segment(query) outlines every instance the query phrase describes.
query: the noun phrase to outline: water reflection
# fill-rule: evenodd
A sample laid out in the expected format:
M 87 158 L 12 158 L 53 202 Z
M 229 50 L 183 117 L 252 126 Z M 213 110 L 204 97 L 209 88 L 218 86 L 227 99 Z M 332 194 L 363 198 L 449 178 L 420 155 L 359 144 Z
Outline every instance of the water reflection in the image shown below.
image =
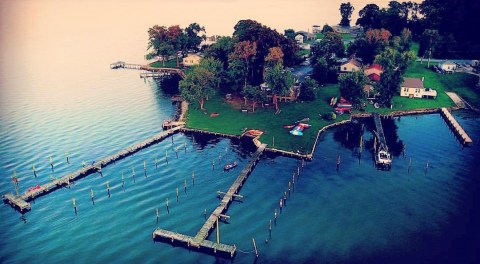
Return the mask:
M 342 126 L 335 130 L 333 136 L 334 140 L 340 143 L 344 147 L 354 152 L 354 155 L 359 153 L 360 141 L 362 135 L 363 150 L 369 149 L 373 152 L 374 138 L 374 134 L 375 126 L 372 118 L 365 118 L 367 119 L 355 120 L 349 124 Z M 388 147 L 391 154 L 396 157 L 401 155 L 404 148 L 403 140 L 399 139 L 398 134 L 398 127 L 394 119 L 382 119 L 382 124 Z

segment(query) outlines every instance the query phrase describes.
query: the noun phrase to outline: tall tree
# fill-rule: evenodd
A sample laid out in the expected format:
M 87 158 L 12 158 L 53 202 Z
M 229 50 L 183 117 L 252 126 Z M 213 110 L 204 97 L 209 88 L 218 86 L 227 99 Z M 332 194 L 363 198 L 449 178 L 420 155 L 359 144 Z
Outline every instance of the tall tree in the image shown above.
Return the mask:
M 441 41 L 441 37 L 438 31 L 439 30 L 434 30 L 428 29 L 423 32 L 423 33 L 421 37 L 420 42 L 419 56 L 428 57 L 428 68 L 429 66 L 431 57 L 435 52 L 439 46 Z
M 247 77 L 250 73 L 250 67 L 249 69 L 250 62 L 253 56 L 255 56 L 257 52 L 257 46 L 256 42 L 244 41 L 240 42 L 235 45 L 235 50 L 232 56 L 236 58 L 242 59 L 245 65 L 245 70 L 246 72 L 244 81 L 244 85 L 246 88 L 247 82 Z
M 265 59 L 267 66 L 271 66 L 277 63 L 283 63 L 283 59 L 284 55 L 280 47 L 274 47 L 269 49 L 269 52 Z
M 318 83 L 313 79 L 307 79 L 301 84 L 300 89 L 300 96 L 299 96 L 301 100 L 311 101 L 315 100 L 316 96 L 315 90 L 318 88 Z
M 205 28 L 201 26 L 197 23 L 192 23 L 185 29 L 186 41 L 186 46 L 187 50 L 193 50 L 197 52 L 202 41 L 206 39 L 205 30 Z
M 156 57 L 161 55 L 160 52 L 160 46 L 161 46 L 166 42 L 167 38 L 167 33 L 168 31 L 166 27 L 162 26 L 154 25 L 154 26 L 148 29 L 148 33 L 149 39 L 147 47 L 147 50 L 151 50 L 146 56 L 147 59 L 152 59 Z
M 199 67 L 204 68 L 209 71 L 212 75 L 212 80 L 211 78 L 212 83 L 214 83 L 216 88 L 218 88 L 223 78 L 225 78 L 224 73 L 223 67 L 222 63 L 218 60 L 214 58 L 208 57 L 210 58 L 202 58 L 200 61 Z
M 273 100 L 277 110 L 278 110 L 278 103 L 275 96 L 282 96 L 287 94 L 294 85 L 294 79 L 292 74 L 290 71 L 286 71 L 281 63 L 277 63 L 274 67 L 267 69 L 265 79 L 267 84 L 272 90 L 274 94 Z
M 296 39 L 295 38 L 295 31 L 292 29 L 287 29 L 285 30 L 284 31 L 284 35 L 288 38 L 292 40 Z
M 379 92 L 379 99 L 381 103 L 385 105 L 390 104 L 391 100 L 394 95 L 398 95 L 400 90 L 400 86 L 402 82 L 402 75 L 400 70 L 396 70 L 391 68 L 387 68 L 382 75 L 379 83 L 375 83 L 374 86 L 375 90 Z
M 360 25 L 361 26 L 366 30 L 378 28 L 379 22 L 380 9 L 378 5 L 374 4 L 367 4 L 364 8 L 359 11 L 359 17 L 356 22 L 356 25 Z
M 332 27 L 327 24 L 325 24 L 322 29 L 322 34 L 325 34 L 330 32 L 334 32 L 334 29 Z
M 342 3 L 340 6 L 340 11 L 342 19 L 341 20 L 340 25 L 349 27 L 350 25 L 350 19 L 352 14 L 354 10 L 354 7 L 348 2 L 346 3 Z
M 242 91 L 242 95 L 244 96 L 245 102 L 245 106 L 247 102 L 249 99 L 252 103 L 252 111 L 255 112 L 255 108 L 257 104 L 262 102 L 262 103 L 266 100 L 266 96 L 264 92 L 260 90 L 259 86 L 255 86 L 247 85 Z
M 169 57 L 175 54 L 175 50 L 173 46 L 167 42 L 162 42 L 158 48 L 157 55 L 161 56 L 162 60 L 162 65 L 165 66 L 165 61 L 168 60 Z
M 349 101 L 356 107 L 361 107 L 363 101 L 364 103 L 365 97 L 364 88 L 367 82 L 367 78 L 362 70 L 355 72 L 346 74 L 339 77 L 340 91 L 342 96 Z
M 328 79 L 328 66 L 329 68 L 327 61 L 324 57 L 320 57 L 322 58 L 317 59 L 312 66 L 312 77 L 316 82 L 317 80 L 318 84 L 322 85 L 326 83 Z
M 168 28 L 167 36 L 168 42 L 175 50 L 177 68 L 179 65 L 179 56 L 178 52 L 182 50 L 185 43 L 182 41 L 183 39 L 182 37 L 184 33 L 183 34 L 183 29 L 181 29 L 179 25 L 173 25 Z
M 204 110 L 204 105 L 205 99 L 214 94 L 214 87 L 215 85 L 214 76 L 212 72 L 205 68 L 196 66 L 193 70 L 186 73 L 186 75 L 184 79 L 180 81 L 179 85 L 181 94 L 188 102 L 192 103 L 196 101 L 199 103 L 201 110 Z
M 228 70 L 228 66 L 229 54 L 233 52 L 235 48 L 234 46 L 235 44 L 232 38 L 230 37 L 221 37 L 221 38 L 217 40 L 217 42 L 209 46 L 205 51 L 205 57 L 212 57 L 217 59 L 221 61 L 223 65 L 224 71 Z

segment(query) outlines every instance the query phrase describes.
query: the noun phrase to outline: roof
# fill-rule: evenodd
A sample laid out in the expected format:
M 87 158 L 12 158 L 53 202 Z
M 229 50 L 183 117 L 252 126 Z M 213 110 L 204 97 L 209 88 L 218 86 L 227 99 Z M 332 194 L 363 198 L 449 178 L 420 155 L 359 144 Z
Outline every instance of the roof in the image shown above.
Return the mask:
M 384 71 L 383 67 L 381 65 L 377 64 L 374 64 L 370 65 L 367 69 L 367 70 L 370 69 L 377 69 L 381 71 Z
M 379 82 L 380 80 L 380 75 L 376 73 L 373 73 L 369 75 L 368 74 L 368 78 L 372 81 Z
M 424 87 L 422 79 L 418 78 L 403 78 L 403 80 L 402 87 L 413 88 L 424 88 Z
M 348 64 L 352 64 L 358 67 L 361 67 L 362 65 L 358 60 L 354 59 L 351 59 L 345 63 L 341 64 L 343 65 Z
M 454 62 L 447 60 L 444 61 L 439 63 L 439 65 L 456 65 Z
M 369 92 L 373 91 L 373 86 L 372 85 L 368 85 L 368 84 L 364 86 L 364 90 L 365 92 Z

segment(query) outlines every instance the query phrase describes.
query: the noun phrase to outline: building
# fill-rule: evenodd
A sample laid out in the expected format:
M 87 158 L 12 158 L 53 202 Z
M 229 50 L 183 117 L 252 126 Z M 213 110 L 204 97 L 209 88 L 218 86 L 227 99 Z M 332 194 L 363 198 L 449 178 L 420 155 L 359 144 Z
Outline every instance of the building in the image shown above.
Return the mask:
M 375 73 L 376 74 L 380 76 L 384 71 L 383 67 L 381 65 L 377 64 L 373 64 L 369 66 L 365 69 L 365 74 L 366 76 L 370 76 L 370 75 Z
M 315 38 L 317 37 L 313 34 L 306 31 L 300 31 L 296 32 L 298 34 L 302 34 L 304 38 L 304 41 L 313 40 L 317 39 Z
M 446 60 L 447 61 L 445 61 L 438 63 L 438 68 L 445 73 L 451 73 L 455 72 L 456 68 L 457 68 L 457 64 L 454 63 L 454 62 Z
M 183 65 L 186 66 L 190 66 L 199 65 L 200 61 L 202 58 L 202 57 L 196 54 L 188 54 L 188 56 L 184 58 L 183 59 Z
M 296 34 L 295 37 L 295 41 L 299 44 L 303 44 L 304 42 L 304 36 L 301 34 Z
M 200 47 L 207 46 L 214 44 L 222 37 L 218 35 L 215 35 L 207 37 L 203 40 L 202 41 L 200 45 Z
M 404 78 L 401 88 L 400 95 L 404 97 L 415 98 L 436 98 L 437 94 L 437 91 L 433 89 L 427 88 L 425 88 L 423 82 L 423 77 L 422 79 L 418 78 Z
M 321 33 L 322 31 L 322 27 L 318 25 L 313 25 L 312 28 L 312 33 L 314 34 Z
M 351 59 L 346 62 L 340 65 L 340 73 L 344 73 L 353 72 L 359 71 L 361 69 L 362 65 L 360 62 L 355 59 Z

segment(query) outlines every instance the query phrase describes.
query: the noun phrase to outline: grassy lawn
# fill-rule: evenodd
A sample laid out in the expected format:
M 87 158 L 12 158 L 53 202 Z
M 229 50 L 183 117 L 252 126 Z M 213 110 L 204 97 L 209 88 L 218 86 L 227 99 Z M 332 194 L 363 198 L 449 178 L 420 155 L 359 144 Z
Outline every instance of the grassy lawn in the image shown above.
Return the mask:
M 297 53 L 298 56 L 303 57 L 304 55 L 308 55 L 308 57 L 311 53 L 311 52 L 310 50 L 300 49 Z
M 333 122 L 319 117 L 319 114 L 323 114 L 333 111 L 329 105 L 329 101 L 332 96 L 339 96 L 339 89 L 338 85 L 328 85 L 317 90 L 317 100 L 310 102 L 304 102 L 282 103 L 280 107 L 282 113 L 275 115 L 275 108 L 257 108 L 255 113 L 243 113 L 228 103 L 218 94 L 205 103 L 206 113 L 200 111 L 198 103 L 191 104 L 187 116 L 187 127 L 237 135 L 241 134 L 244 128 L 253 129 L 259 129 L 265 132 L 260 139 L 263 143 L 267 143 L 271 148 L 273 139 L 275 139 L 275 148 L 291 151 L 295 151 L 299 150 L 305 153 L 310 153 L 316 138 L 318 130 L 324 126 Z M 296 121 L 307 117 L 310 118 L 310 123 L 312 127 L 304 131 L 304 136 L 294 136 L 289 133 L 289 129 L 284 129 L 283 125 L 288 124 L 292 124 Z M 341 115 L 336 121 L 348 119 L 350 115 Z M 216 112 L 220 114 L 218 117 L 210 117 L 209 113 Z
M 342 39 L 345 40 L 353 40 L 352 35 L 349 33 L 341 33 Z
M 165 66 L 163 66 L 163 62 L 161 61 L 157 61 L 150 64 L 151 67 L 162 68 L 176 68 L 177 66 L 176 59 L 171 59 L 173 60 L 165 61 Z M 179 63 L 181 63 L 182 59 L 183 58 L 179 58 Z
M 315 35 L 317 39 L 323 39 L 324 37 L 323 33 L 316 33 Z

